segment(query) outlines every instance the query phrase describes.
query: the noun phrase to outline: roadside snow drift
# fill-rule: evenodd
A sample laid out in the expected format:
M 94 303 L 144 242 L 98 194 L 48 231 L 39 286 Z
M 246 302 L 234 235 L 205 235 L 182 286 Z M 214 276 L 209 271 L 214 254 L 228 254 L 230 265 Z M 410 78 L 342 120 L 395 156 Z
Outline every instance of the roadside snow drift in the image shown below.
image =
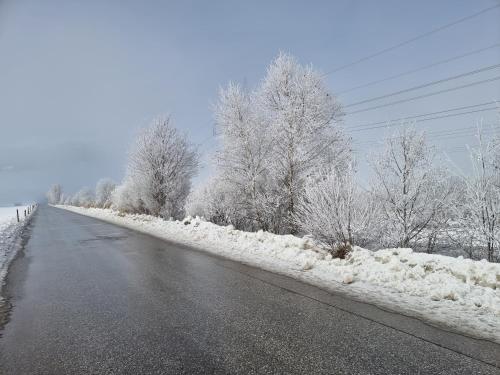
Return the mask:
M 16 207 L 0 207 L 0 290 L 7 270 L 8 265 L 16 253 L 13 250 L 13 244 L 16 239 L 20 229 L 22 228 L 25 223 L 24 210 L 26 210 L 28 206 L 20 206 Z M 16 210 L 19 210 L 20 223 L 17 222 L 17 215 Z
M 109 209 L 84 208 L 69 206 L 57 206 L 71 211 L 90 216 L 166 239 L 191 246 L 254 266 L 293 277 L 331 291 L 340 291 L 358 299 L 403 313 L 480 338 L 489 339 L 500 343 L 500 264 L 444 256 L 415 253 L 410 249 L 385 249 L 373 252 L 356 246 L 347 260 L 334 259 L 325 251 L 315 246 L 311 240 L 290 235 L 277 235 L 261 231 L 253 233 L 236 230 L 231 226 L 223 227 L 195 218 L 187 218 L 182 221 L 169 221 L 145 215 L 124 215 Z

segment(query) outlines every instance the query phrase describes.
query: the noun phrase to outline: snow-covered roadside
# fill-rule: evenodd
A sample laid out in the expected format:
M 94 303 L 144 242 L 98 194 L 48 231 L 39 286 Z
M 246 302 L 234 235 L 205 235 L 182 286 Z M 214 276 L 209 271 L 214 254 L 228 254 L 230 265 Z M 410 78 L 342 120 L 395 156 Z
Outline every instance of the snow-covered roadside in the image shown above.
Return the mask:
M 173 241 L 191 246 L 257 267 L 289 276 L 332 291 L 341 291 L 361 300 L 432 322 L 476 337 L 493 340 L 500 343 L 500 264 L 444 256 L 415 253 L 410 249 L 385 249 L 374 252 L 356 247 L 347 260 L 332 259 L 330 255 L 317 247 L 308 238 L 299 238 L 289 235 L 276 235 L 265 232 L 250 233 L 236 230 L 231 226 L 223 227 L 195 218 L 189 218 L 182 221 L 168 221 L 145 215 L 124 215 L 109 209 L 84 208 L 69 206 L 57 206 L 62 208 Z
M 28 210 L 28 206 L 18 206 L 14 207 L 0 207 L 0 290 L 10 262 L 15 256 L 14 246 L 13 246 L 21 230 L 28 221 L 29 215 L 26 219 L 24 216 L 24 210 Z M 20 221 L 18 224 L 16 210 L 19 210 L 19 215 Z

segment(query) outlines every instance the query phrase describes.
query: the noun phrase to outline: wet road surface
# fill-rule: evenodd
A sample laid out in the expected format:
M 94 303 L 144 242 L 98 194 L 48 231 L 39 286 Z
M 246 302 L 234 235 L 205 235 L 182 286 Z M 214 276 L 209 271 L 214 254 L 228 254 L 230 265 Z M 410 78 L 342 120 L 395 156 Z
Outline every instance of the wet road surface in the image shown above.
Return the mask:
M 11 267 L 4 293 L 12 307 L 8 321 L 0 331 L 0 374 L 9 374 L 326 374 L 499 374 L 500 346 L 484 341 L 472 339 L 434 328 L 417 320 L 394 314 L 276 275 L 212 256 L 88 217 L 50 207 L 40 207 L 32 224 L 31 236 Z

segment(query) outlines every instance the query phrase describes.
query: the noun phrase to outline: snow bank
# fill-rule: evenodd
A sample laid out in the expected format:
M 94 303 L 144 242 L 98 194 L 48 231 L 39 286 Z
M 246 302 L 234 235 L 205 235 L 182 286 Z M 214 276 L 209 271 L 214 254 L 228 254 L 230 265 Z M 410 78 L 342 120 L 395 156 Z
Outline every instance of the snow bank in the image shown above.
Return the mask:
M 81 208 L 69 206 L 58 206 L 68 210 L 100 219 L 159 237 L 188 245 L 260 268 L 290 276 L 331 291 L 340 291 L 361 300 L 429 321 L 434 324 L 450 328 L 481 338 L 493 340 L 500 343 L 500 264 L 444 256 L 415 253 L 410 249 L 385 249 L 374 252 L 356 247 L 347 260 L 334 259 L 325 251 L 315 246 L 311 240 L 290 235 L 277 235 L 265 232 L 250 233 L 236 230 L 231 226 L 223 227 L 195 218 L 188 218 L 181 221 L 165 221 L 159 218 L 143 215 L 124 215 L 110 209 Z
M 16 253 L 13 250 L 13 244 L 16 239 L 20 229 L 24 226 L 25 223 L 24 210 L 27 210 L 28 206 L 19 206 L 15 207 L 0 207 L 0 290 L 7 270 L 8 265 Z M 17 223 L 17 215 L 16 210 L 19 210 L 20 223 Z

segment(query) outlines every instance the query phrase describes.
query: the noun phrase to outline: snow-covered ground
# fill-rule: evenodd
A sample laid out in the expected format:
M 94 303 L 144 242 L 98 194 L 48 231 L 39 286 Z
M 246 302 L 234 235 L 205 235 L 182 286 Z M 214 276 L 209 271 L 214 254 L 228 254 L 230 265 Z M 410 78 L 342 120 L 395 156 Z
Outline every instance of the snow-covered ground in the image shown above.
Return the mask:
M 13 221 L 15 218 L 17 222 L 17 217 L 16 210 L 19 210 L 20 218 L 21 219 L 25 218 L 24 217 L 24 210 L 28 208 L 28 206 L 18 206 L 14 207 L 0 207 L 0 225 Z
M 27 210 L 28 206 L 19 206 L 15 207 L 0 207 L 0 288 L 6 273 L 9 262 L 11 261 L 15 254 L 12 246 L 20 230 L 25 223 L 24 210 Z M 19 210 L 20 221 L 18 224 L 16 210 Z
M 361 300 L 426 320 L 437 325 L 451 328 L 461 332 L 500 343 L 500 264 L 436 255 L 416 253 L 409 249 L 385 249 L 373 252 L 356 246 L 347 260 L 334 259 L 325 251 L 315 246 L 311 240 L 290 235 L 277 235 L 261 231 L 252 233 L 235 230 L 232 226 L 223 227 L 195 218 L 188 218 L 182 221 L 168 221 L 145 215 L 124 215 L 109 209 L 84 208 L 69 206 L 57 206 L 71 211 L 90 216 L 166 239 L 188 245 L 238 261 L 292 277 L 332 291 L 340 291 Z

